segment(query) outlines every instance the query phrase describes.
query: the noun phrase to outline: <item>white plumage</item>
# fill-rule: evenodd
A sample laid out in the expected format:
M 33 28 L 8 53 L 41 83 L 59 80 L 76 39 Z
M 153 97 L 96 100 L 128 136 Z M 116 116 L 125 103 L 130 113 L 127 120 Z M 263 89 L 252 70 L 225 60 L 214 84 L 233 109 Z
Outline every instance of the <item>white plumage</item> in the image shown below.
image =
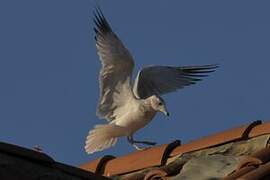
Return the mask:
M 144 141 L 137 141 L 133 139 L 133 134 L 138 130 L 142 128 L 150 122 L 157 112 L 162 112 L 166 115 L 170 115 L 168 114 L 164 100 L 160 96 L 166 93 L 172 92 L 199 81 L 201 77 L 207 76 L 206 74 L 214 71 L 219 66 L 215 65 L 193 66 L 176 67 L 166 66 L 152 66 L 146 67 L 139 71 L 132 87 L 131 83 L 134 64 L 132 56 L 120 40 L 112 30 L 109 24 L 103 15 L 100 9 L 96 9 L 94 21 L 96 26 L 94 29 L 96 34 L 95 38 L 96 42 L 97 51 L 101 61 L 102 66 L 99 77 L 100 91 L 100 98 L 97 109 L 97 114 L 100 118 L 108 120 L 110 124 L 97 125 L 90 131 L 86 141 L 85 149 L 87 153 L 92 153 L 103 150 L 115 145 L 118 137 L 127 136 L 128 141 L 137 149 L 142 149 L 136 145 L 141 144 L 153 145 L 156 143 Z

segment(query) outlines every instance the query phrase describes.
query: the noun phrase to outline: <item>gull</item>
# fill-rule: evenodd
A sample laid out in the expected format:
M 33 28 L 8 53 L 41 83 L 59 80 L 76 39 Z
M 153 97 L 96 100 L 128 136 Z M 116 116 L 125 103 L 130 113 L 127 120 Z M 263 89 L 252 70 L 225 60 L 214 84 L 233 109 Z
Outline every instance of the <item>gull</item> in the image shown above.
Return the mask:
M 160 95 L 176 91 L 189 85 L 194 84 L 209 73 L 213 72 L 219 66 L 215 64 L 198 66 L 184 66 L 180 67 L 164 66 L 159 65 L 155 66 L 148 66 L 141 69 L 138 73 L 134 82 L 132 82 L 132 74 L 134 66 L 134 61 L 131 54 L 114 32 L 100 9 L 96 8 L 94 12 L 94 27 L 97 52 L 102 65 L 99 76 L 100 97 L 97 108 L 97 116 L 102 119 L 106 119 L 109 123 L 105 124 L 96 125 L 94 129 L 90 130 L 86 140 L 85 151 L 89 154 L 106 149 L 116 144 L 118 137 L 127 137 L 128 142 L 138 150 L 144 149 L 137 144 L 155 145 L 155 142 L 143 141 L 134 140 L 133 136 L 135 132 L 144 127 L 153 119 L 157 112 L 161 112 L 169 117 L 165 102 Z

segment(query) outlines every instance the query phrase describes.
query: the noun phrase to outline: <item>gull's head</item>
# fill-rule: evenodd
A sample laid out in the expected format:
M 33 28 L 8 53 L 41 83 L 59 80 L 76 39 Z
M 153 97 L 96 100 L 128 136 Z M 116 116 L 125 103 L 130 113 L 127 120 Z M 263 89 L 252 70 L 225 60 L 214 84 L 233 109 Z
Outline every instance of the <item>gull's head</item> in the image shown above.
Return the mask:
M 165 102 L 162 98 L 157 96 L 158 95 L 154 95 L 150 97 L 149 97 L 151 104 L 152 108 L 156 111 L 162 112 L 163 113 L 167 116 L 169 116 L 169 114 L 167 110 Z

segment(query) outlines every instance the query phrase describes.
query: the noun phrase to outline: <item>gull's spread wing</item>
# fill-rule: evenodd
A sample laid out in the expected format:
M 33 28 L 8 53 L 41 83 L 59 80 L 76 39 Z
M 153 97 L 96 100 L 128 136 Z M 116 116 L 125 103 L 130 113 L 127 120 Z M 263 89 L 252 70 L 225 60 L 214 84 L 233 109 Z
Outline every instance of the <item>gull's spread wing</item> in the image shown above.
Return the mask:
M 138 98 L 144 99 L 152 95 L 160 95 L 171 92 L 175 91 L 189 85 L 194 84 L 198 81 L 203 77 L 207 76 L 207 73 L 213 72 L 219 66 L 215 65 L 204 65 L 202 66 L 185 66 L 181 67 L 159 66 L 151 66 L 143 68 L 138 74 L 135 81 L 133 88 L 134 95 Z
M 98 54 L 101 61 L 102 67 L 100 71 L 99 79 L 100 89 L 100 97 L 97 109 L 97 114 L 100 118 L 104 118 L 108 120 L 114 120 L 121 111 L 124 106 L 130 99 L 135 97 L 134 96 L 131 89 L 130 82 L 134 65 L 133 59 L 129 52 L 125 47 L 121 41 L 112 30 L 109 24 L 102 13 L 98 7 L 94 13 L 95 18 L 94 19 L 95 26 L 94 30 L 96 34 L 95 38 L 96 40 L 96 45 Z

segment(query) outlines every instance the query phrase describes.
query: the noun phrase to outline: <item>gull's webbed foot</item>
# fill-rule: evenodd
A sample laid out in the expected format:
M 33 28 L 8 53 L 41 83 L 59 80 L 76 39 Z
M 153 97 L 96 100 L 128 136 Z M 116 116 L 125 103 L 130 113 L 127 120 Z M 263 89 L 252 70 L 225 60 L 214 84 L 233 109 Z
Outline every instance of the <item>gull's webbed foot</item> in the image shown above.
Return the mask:
M 135 148 L 135 149 L 140 151 L 146 149 L 138 146 L 139 145 L 134 144 L 131 145 Z

